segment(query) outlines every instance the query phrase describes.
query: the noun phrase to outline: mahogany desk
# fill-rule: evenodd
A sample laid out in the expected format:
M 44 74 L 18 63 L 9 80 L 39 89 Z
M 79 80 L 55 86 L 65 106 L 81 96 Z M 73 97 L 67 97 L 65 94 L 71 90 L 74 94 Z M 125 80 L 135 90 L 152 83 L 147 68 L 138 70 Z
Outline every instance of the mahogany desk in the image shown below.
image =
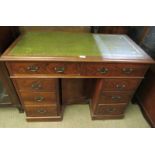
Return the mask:
M 123 118 L 125 110 L 135 91 L 143 78 L 145 73 L 149 67 L 154 61 L 137 45 L 125 35 L 103 35 L 78 33 L 56 32 L 29 32 L 23 35 L 22 35 L 9 47 L 1 57 L 1 61 L 5 62 L 9 72 L 10 77 L 13 82 L 22 104 L 26 113 L 26 119 L 29 121 L 57 121 L 62 120 L 64 110 L 67 104 L 75 102 L 79 103 L 82 102 L 88 102 L 90 105 L 90 111 L 92 119 L 106 119 Z

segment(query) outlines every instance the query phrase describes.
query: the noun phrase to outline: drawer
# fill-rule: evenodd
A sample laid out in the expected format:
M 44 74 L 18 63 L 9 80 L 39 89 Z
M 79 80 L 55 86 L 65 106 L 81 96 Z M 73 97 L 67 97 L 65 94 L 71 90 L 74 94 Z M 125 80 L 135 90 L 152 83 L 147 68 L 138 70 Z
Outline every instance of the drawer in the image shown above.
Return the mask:
M 58 84 L 58 79 L 38 79 L 40 78 L 32 79 L 21 78 L 19 79 L 13 79 L 17 85 L 18 89 L 21 91 L 36 91 L 34 92 L 38 91 L 37 92 L 41 91 L 46 92 L 55 92 L 56 90 L 56 88 Z
M 98 100 L 98 104 L 104 104 L 119 103 L 127 103 L 129 102 L 131 98 L 133 93 L 131 92 L 126 93 L 128 92 L 124 93 L 125 92 L 101 92 L 101 93 Z
M 143 77 L 148 68 L 148 65 L 138 64 L 122 64 L 124 63 L 120 64 L 112 63 L 113 64 L 109 63 L 83 63 L 82 65 L 83 73 L 82 73 L 83 75 L 92 76 L 102 76 L 100 77 L 109 76 L 123 76 L 127 77 L 132 76 L 138 76 Z
M 134 76 L 138 76 L 143 77 L 149 66 L 148 65 L 140 64 L 118 64 L 117 63 L 116 68 L 118 75 L 123 76 L 128 76 L 126 77 Z
M 128 91 L 132 91 L 136 89 L 141 81 L 141 79 L 102 79 L 102 91 L 125 91 L 123 90 Z
M 34 93 L 27 92 L 22 92 L 21 94 L 22 100 L 23 100 L 25 105 L 39 105 L 50 104 L 54 105 L 52 104 L 57 104 L 56 93 L 52 92 L 32 92 Z
M 43 106 L 25 106 L 25 111 L 27 116 L 30 117 L 42 117 L 53 116 L 57 116 L 58 114 L 57 110 L 57 106 L 56 105 L 48 106 L 50 105 L 47 105 Z
M 66 63 L 60 62 L 58 63 L 50 63 L 47 68 L 48 73 L 56 75 L 80 75 L 80 70 L 79 65 L 78 63 L 64 62 Z
M 118 105 L 114 104 L 110 104 L 112 105 L 99 105 L 96 107 L 95 114 L 100 115 L 118 115 L 123 114 L 125 110 L 127 105 L 125 104 L 116 104 Z
M 79 65 L 77 63 L 67 62 L 8 62 L 7 65 L 9 69 L 11 74 L 14 75 L 25 75 L 29 74 L 38 75 L 64 75 L 68 74 L 72 75 L 76 74 L 74 75 L 80 74 L 79 69 Z

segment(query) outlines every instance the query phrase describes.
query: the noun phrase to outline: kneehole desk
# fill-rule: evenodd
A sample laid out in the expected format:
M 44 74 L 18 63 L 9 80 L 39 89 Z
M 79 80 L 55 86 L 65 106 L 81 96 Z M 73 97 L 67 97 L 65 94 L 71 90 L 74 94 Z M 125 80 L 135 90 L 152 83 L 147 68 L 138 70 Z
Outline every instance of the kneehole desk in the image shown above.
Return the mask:
M 113 35 L 91 34 L 65 32 L 29 32 L 20 36 L 5 52 L 1 57 L 0 60 L 5 62 L 12 81 L 25 111 L 27 121 L 62 121 L 64 108 L 69 104 L 78 103 L 89 103 L 90 107 L 90 112 L 92 119 L 108 119 L 123 118 L 125 110 L 131 99 L 149 67 L 154 61 L 137 45 L 126 35 Z

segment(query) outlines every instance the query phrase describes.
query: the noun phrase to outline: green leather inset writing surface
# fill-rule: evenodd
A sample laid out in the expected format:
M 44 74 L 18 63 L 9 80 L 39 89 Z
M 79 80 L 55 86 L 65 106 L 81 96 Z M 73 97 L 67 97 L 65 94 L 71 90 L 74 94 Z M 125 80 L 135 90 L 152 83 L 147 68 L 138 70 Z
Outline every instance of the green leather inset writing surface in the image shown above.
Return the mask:
M 22 38 L 16 45 L 9 53 L 8 55 L 13 56 L 99 56 L 101 55 L 96 44 L 92 34 L 82 33 L 61 32 L 27 32 Z

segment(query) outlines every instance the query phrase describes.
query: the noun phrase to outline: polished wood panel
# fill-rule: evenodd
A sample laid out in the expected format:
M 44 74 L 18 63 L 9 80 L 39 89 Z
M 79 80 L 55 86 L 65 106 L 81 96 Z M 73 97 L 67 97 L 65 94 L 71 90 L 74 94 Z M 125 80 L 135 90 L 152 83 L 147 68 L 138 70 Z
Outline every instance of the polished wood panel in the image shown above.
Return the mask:
M 32 79 L 34 78 L 30 79 L 23 78 L 19 79 L 14 79 L 12 80 L 16 82 L 14 83 L 16 83 L 19 90 L 20 91 L 30 91 L 35 92 L 33 91 L 38 92 L 55 92 L 56 90 L 56 88 L 58 81 L 57 79 L 44 79 L 46 78 L 42 79 L 38 78 Z
M 118 79 L 112 79 L 108 78 L 110 79 L 104 79 L 103 81 L 104 83 L 102 87 L 102 91 L 132 91 L 136 89 L 137 89 L 138 85 L 139 85 L 140 81 L 139 79 L 122 79 L 124 78 Z
M 133 92 L 122 92 L 118 91 L 114 92 L 113 91 L 109 92 L 104 91 L 103 93 L 102 91 L 98 100 L 98 103 L 96 104 L 106 104 L 121 103 L 128 103 L 130 100 L 132 96 Z
M 98 105 L 96 108 L 95 113 L 94 111 L 95 114 L 104 115 L 118 115 L 123 114 L 126 107 L 126 105 L 124 104 L 112 104 L 108 105 Z
M 77 63 L 61 62 L 49 62 L 45 63 L 37 62 L 10 62 L 8 65 L 13 76 L 14 75 L 18 75 L 22 74 L 23 75 L 31 74 L 36 75 L 44 74 L 57 75 L 67 75 L 65 74 L 74 75 L 78 75 L 80 74 L 79 67 Z
M 49 73 L 57 75 L 68 75 L 66 74 L 71 75 L 80 75 L 80 72 L 78 63 L 72 63 L 66 62 L 68 63 L 64 62 L 59 62 L 55 63 L 50 63 L 47 68 L 48 72 Z
M 143 77 L 145 73 L 148 68 L 148 65 L 140 64 L 125 64 L 101 63 L 61 63 L 63 62 L 55 63 L 43 63 L 39 62 L 33 63 L 25 63 L 19 62 L 13 63 L 15 62 L 9 62 L 9 65 L 7 62 L 7 65 L 11 73 L 11 75 L 15 76 L 22 75 L 33 75 L 60 76 L 64 76 L 64 77 L 68 75 L 71 76 L 89 76 L 108 77 L 120 76 L 129 77 L 137 76 L 138 77 Z
M 53 116 L 57 116 L 58 114 L 57 110 L 57 106 L 55 105 L 50 106 L 52 105 L 46 105 L 42 106 L 44 105 L 40 106 L 41 105 L 37 106 L 25 106 L 26 115 L 30 117 L 40 117 Z
M 134 77 L 138 76 L 143 77 L 145 73 L 148 68 L 148 65 L 141 64 L 137 65 L 139 64 L 117 64 L 111 63 L 113 64 L 109 63 L 110 64 L 106 63 L 107 64 L 103 63 L 83 63 L 82 66 L 83 70 L 83 74 L 85 75 L 89 75 L 104 76 L 102 77 L 107 76 L 123 76 L 125 77 L 136 76 Z
M 23 92 L 22 91 L 21 96 L 23 100 L 25 105 L 42 105 L 47 104 L 52 105 L 50 104 L 54 105 L 52 104 L 57 104 L 56 93 L 52 92 L 30 92 L 32 93 L 28 92 Z
M 27 122 L 50 122 L 48 121 L 53 122 L 63 121 L 62 120 L 63 118 L 62 113 L 61 115 L 55 116 L 41 116 L 33 117 L 27 116 L 26 118 Z

